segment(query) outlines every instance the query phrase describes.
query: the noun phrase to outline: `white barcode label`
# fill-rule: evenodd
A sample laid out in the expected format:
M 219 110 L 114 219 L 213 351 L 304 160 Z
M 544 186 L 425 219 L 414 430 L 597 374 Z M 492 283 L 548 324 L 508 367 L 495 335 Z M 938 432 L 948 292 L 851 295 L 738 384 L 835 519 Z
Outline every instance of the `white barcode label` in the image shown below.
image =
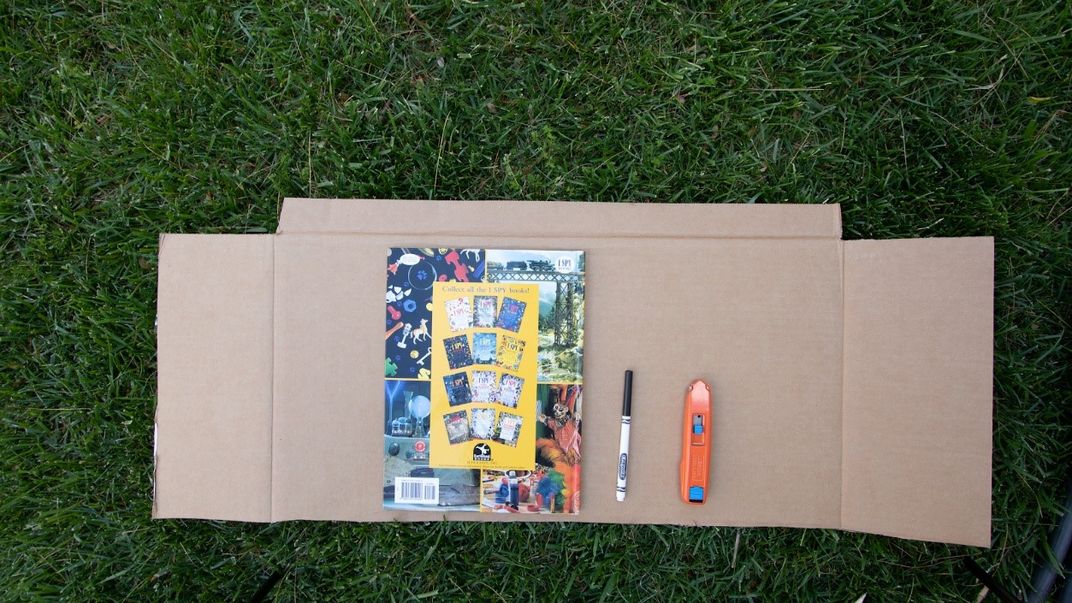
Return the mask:
M 434 478 L 395 477 L 394 502 L 399 503 L 425 504 L 434 505 L 438 504 L 439 498 L 439 478 Z

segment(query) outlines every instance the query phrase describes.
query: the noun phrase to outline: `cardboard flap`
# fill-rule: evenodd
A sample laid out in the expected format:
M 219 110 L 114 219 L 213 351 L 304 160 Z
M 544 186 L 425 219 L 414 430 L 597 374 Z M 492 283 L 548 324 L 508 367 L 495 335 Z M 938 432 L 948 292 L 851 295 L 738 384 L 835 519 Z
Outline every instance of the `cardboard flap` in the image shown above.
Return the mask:
M 393 234 L 399 242 L 415 235 L 433 235 L 440 238 L 485 233 L 518 237 L 542 237 L 552 242 L 557 238 L 650 238 L 655 237 L 698 238 L 822 238 L 841 239 L 841 217 L 839 205 L 766 204 L 651 204 L 539 201 L 427 201 L 288 198 L 284 201 L 277 233 L 364 234 Z
M 270 520 L 273 336 L 273 235 L 162 235 L 160 243 L 157 318 L 158 389 L 154 518 L 178 517 L 257 521 Z
M 909 538 L 986 546 L 990 544 L 993 293 L 993 240 L 989 238 L 958 238 L 844 242 L 844 346 L 842 524 L 843 528 Z

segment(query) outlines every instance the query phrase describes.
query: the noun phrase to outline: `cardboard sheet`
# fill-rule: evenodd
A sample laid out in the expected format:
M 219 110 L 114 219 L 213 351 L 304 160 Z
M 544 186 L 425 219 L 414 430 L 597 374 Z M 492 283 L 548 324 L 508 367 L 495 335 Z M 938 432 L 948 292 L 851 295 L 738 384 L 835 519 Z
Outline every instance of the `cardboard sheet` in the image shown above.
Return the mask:
M 429 521 L 429 513 L 382 510 L 382 349 L 374 344 L 382 330 L 383 257 L 391 245 L 585 249 L 587 257 L 584 509 L 578 517 L 526 516 L 526 520 L 839 528 L 978 545 L 989 544 L 990 467 L 992 243 L 989 239 L 841 242 L 838 206 L 637 205 L 541 202 L 462 202 L 286 200 L 277 236 L 166 236 L 161 247 L 159 432 L 155 516 L 253 520 L 324 519 L 363 521 Z M 685 385 L 696 376 L 710 380 L 715 398 L 712 492 L 708 505 L 689 508 L 675 498 L 680 414 Z M 636 370 L 629 494 L 625 503 L 613 502 L 622 371 Z M 445 519 L 510 520 L 510 515 L 445 513 Z M 215 456 L 241 447 L 250 449 L 219 464 Z M 398 215 L 423 216 L 420 224 L 401 222 Z M 243 306 L 247 311 L 236 325 L 228 319 Z

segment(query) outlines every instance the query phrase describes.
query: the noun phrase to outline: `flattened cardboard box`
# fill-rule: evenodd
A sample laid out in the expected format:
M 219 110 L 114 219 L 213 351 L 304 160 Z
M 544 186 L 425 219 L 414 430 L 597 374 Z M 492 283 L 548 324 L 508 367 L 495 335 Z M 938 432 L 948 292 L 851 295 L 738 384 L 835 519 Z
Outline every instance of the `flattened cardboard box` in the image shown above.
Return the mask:
M 256 521 L 315 519 L 353 521 L 510 520 L 496 514 L 392 511 L 382 507 L 382 320 L 384 256 L 390 246 L 584 249 L 587 261 L 583 510 L 578 516 L 525 516 L 525 520 L 740 526 L 824 527 L 981 546 L 990 544 L 993 248 L 992 238 L 842 241 L 838 205 L 717 205 L 287 199 L 276 235 L 164 235 L 161 239 L 158 302 L 158 396 L 154 516 Z M 709 502 L 697 508 L 679 503 L 676 488 L 681 403 L 687 383 L 702 377 L 714 386 L 713 465 Z M 629 492 L 625 503 L 613 502 L 622 371 L 636 371 Z

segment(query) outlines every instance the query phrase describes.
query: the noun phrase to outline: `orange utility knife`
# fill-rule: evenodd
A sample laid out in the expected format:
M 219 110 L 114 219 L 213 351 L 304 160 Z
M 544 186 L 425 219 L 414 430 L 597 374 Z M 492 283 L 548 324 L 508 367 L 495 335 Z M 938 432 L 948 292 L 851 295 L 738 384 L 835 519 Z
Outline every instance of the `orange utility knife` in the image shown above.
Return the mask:
M 697 379 L 690 384 L 686 393 L 685 400 L 682 453 L 680 464 L 680 494 L 683 501 L 689 504 L 703 504 L 707 500 L 710 462 L 712 399 L 710 387 L 702 380 Z

